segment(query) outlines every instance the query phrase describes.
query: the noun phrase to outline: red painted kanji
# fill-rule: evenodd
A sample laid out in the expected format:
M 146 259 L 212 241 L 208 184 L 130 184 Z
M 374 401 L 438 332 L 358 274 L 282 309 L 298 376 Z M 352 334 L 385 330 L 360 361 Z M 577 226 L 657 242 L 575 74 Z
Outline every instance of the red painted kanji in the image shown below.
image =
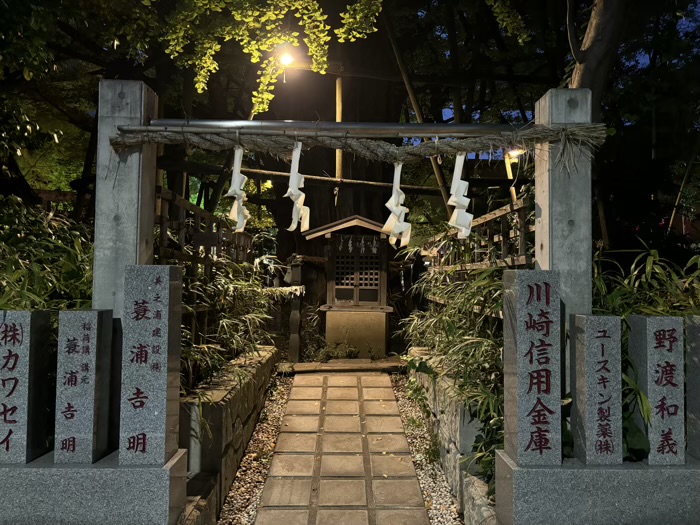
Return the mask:
M 132 313 L 132 320 L 136 321 L 147 320 L 151 319 L 150 314 L 149 302 L 145 300 L 140 301 L 136 300 L 138 301 L 134 301 L 134 307 Z
M 128 436 L 127 451 L 132 451 L 136 453 L 140 452 L 145 454 L 147 451 L 147 435 L 144 433 L 140 433 L 129 437 Z
M 8 348 L 7 350 L 7 354 L 3 356 L 3 364 L 1 368 L 0 366 L 0 371 L 5 370 L 10 371 L 10 372 L 15 370 L 18 364 L 19 359 L 19 355 Z
M 131 404 L 134 409 L 141 409 L 145 407 L 146 401 L 148 397 L 141 389 L 137 387 L 131 397 L 127 399 Z
M 61 413 L 64 417 L 66 420 L 70 420 L 74 419 L 77 412 L 77 410 L 71 403 L 67 403 L 66 407 L 61 412 Z
M 663 364 L 659 362 L 656 366 L 655 373 L 656 378 L 654 382 L 657 385 L 663 387 L 665 386 L 678 387 L 675 377 L 677 365 L 666 360 Z
M 537 283 L 533 285 L 528 285 L 529 295 L 528 299 L 526 304 L 529 305 L 535 303 L 540 303 L 544 302 L 546 306 L 549 306 L 551 301 L 551 286 L 548 282 L 541 283 L 543 284 Z
M 0 327 L 0 342 L 4 345 L 10 345 L 14 346 L 21 345 L 23 341 L 23 328 L 21 324 L 19 324 L 14 323 L 3 323 Z
M 16 389 L 19 384 L 19 379 L 16 377 L 7 377 L 9 378 L 4 378 L 0 380 L 3 389 L 6 389 L 8 383 L 12 383 L 9 391 L 5 396 L 5 398 L 12 397 Z
M 131 351 L 131 355 L 130 362 L 137 364 L 148 364 L 149 350 L 148 352 L 149 345 L 140 343 L 133 346 L 133 349 Z
M 661 329 L 654 332 L 655 341 L 656 341 L 655 349 L 661 349 L 665 350 L 669 352 L 673 352 L 674 348 L 674 344 L 678 342 L 678 339 L 676 329 Z
M 60 445 L 60 450 L 65 452 L 74 453 L 76 449 L 76 437 L 67 437 L 69 438 L 62 439 Z

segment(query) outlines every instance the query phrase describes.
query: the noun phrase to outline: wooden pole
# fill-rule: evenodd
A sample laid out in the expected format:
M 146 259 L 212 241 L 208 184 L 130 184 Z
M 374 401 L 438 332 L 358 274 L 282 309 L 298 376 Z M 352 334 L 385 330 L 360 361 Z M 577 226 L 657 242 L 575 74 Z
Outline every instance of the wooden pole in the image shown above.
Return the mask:
M 342 99 L 343 95 L 342 84 L 342 77 L 338 76 L 336 79 L 336 122 L 342 122 L 343 118 L 343 103 Z M 339 180 L 343 178 L 343 153 L 342 149 L 336 149 L 336 160 L 335 177 Z
M 386 27 L 389 40 L 393 51 L 407 92 L 412 106 L 416 115 L 416 119 L 421 125 L 424 121 L 423 114 L 414 89 L 410 81 L 406 67 L 401 56 L 388 19 L 384 14 L 383 19 Z M 451 206 L 448 205 L 449 198 L 449 194 L 447 190 L 445 178 L 435 156 L 430 156 L 431 164 L 434 173 L 443 199 L 447 214 L 448 220 L 451 216 L 452 212 Z

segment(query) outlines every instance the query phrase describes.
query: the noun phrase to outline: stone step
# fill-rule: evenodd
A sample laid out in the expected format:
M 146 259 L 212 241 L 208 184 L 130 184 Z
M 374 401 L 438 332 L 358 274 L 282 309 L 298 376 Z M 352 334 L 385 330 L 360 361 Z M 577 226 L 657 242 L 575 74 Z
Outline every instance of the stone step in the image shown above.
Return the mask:
M 318 362 L 306 363 L 280 363 L 279 370 L 288 373 L 300 374 L 301 373 L 315 373 L 319 372 L 326 373 L 399 373 L 405 371 L 405 363 L 397 356 L 388 358 L 376 360 L 364 359 L 335 359 L 322 363 Z

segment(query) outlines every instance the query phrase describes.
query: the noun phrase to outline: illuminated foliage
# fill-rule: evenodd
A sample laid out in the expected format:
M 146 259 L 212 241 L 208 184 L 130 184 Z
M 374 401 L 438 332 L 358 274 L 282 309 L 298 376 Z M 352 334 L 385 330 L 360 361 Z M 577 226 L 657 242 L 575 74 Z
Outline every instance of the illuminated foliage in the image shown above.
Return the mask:
M 260 63 L 258 83 L 258 88 L 253 94 L 254 113 L 261 113 L 267 110 L 273 97 L 274 84 L 285 69 L 275 51 L 289 46 L 298 47 L 303 43 L 307 47 L 311 62 L 310 66 L 313 71 L 323 74 L 327 68 L 328 46 L 331 39 L 331 27 L 326 23 L 327 15 L 316 0 L 269 0 L 263 4 L 247 0 L 186 0 L 179 3 L 178 8 L 168 20 L 164 36 L 167 46 L 166 52 L 182 66 L 191 67 L 196 71 L 195 81 L 197 90 L 201 92 L 205 90 L 209 77 L 219 69 L 215 55 L 220 51 L 222 42 L 232 40 L 237 41 L 253 63 Z M 377 29 L 373 26 L 382 8 L 382 0 L 359 0 L 355 4 L 348 6 L 347 11 L 341 14 L 342 26 L 336 30 L 339 42 L 352 41 L 365 37 Z M 143 0 L 146 5 L 154 5 L 157 0 Z

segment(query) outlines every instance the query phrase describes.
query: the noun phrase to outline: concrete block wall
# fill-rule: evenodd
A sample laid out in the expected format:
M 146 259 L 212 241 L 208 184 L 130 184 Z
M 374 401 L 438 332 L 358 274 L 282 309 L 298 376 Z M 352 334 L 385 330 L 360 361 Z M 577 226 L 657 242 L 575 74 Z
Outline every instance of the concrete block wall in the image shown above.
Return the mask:
M 198 396 L 190 396 L 180 399 L 180 447 L 188 449 L 189 456 L 188 475 L 188 503 L 185 513 L 185 524 L 190 525 L 205 525 L 214 524 L 228 493 L 249 441 L 253 433 L 265 401 L 265 392 L 280 356 L 275 347 L 260 347 L 258 355 L 248 355 L 232 362 L 244 375 L 224 375 Z

